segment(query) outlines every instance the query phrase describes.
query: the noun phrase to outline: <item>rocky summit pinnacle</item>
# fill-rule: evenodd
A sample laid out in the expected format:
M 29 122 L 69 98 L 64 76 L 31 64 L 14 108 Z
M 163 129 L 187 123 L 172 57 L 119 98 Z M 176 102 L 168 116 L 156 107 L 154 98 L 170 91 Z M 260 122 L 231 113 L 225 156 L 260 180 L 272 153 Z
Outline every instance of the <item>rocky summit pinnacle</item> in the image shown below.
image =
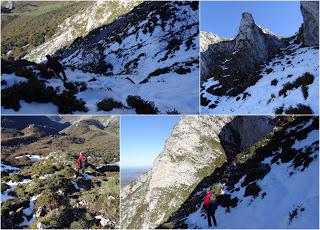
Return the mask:
M 239 33 L 240 34 L 246 32 L 246 31 L 248 28 L 253 27 L 255 26 L 255 22 L 253 18 L 252 14 L 248 13 L 249 12 L 246 12 L 242 13 L 242 16 L 240 24 Z
M 201 60 L 205 62 L 201 66 L 201 79 L 204 80 L 210 76 L 215 76 L 215 78 L 223 86 L 216 89 L 212 88 L 211 93 L 222 95 L 226 94 L 233 96 L 242 92 L 248 85 L 253 84 L 259 79 L 258 74 L 256 74 L 256 68 L 279 52 L 285 45 L 285 43 L 271 32 L 257 25 L 251 13 L 243 12 L 241 18 L 238 35 L 232 40 L 226 40 L 219 42 L 207 44 L 207 49 L 201 52 Z

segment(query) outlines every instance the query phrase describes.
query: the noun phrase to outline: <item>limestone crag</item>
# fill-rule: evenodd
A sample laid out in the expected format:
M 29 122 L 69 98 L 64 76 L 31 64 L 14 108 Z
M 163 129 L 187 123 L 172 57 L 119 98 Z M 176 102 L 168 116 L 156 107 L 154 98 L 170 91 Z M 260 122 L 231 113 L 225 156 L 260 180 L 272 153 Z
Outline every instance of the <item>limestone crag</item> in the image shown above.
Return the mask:
M 285 46 L 285 42 L 276 37 L 272 32 L 257 25 L 250 13 L 246 12 L 242 14 L 238 35 L 232 40 L 224 40 L 219 42 L 215 42 L 211 44 L 206 44 L 207 49 L 201 52 L 201 60 L 205 60 L 201 67 L 201 80 L 204 81 L 209 78 L 212 77 L 219 82 L 219 87 L 213 87 L 209 92 L 218 95 L 236 95 L 242 92 L 250 84 L 252 84 L 257 81 L 258 77 L 256 71 L 258 67 L 279 52 L 281 48 Z
M 168 219 L 171 214 L 177 211 L 194 190 L 199 183 L 216 169 L 226 162 L 232 152 L 228 149 L 232 144 L 240 146 L 240 151 L 247 148 L 268 134 L 273 128 L 271 118 L 267 117 L 237 117 L 227 116 L 223 117 L 201 116 L 186 116 L 179 121 L 168 138 L 162 151 L 155 160 L 152 169 L 143 175 L 136 181 L 123 188 L 121 193 L 122 199 L 121 207 L 122 211 L 122 228 L 155 228 Z
M 300 6 L 303 18 L 303 26 L 304 44 L 307 46 L 319 46 L 319 1 L 301 1 L 301 6 Z

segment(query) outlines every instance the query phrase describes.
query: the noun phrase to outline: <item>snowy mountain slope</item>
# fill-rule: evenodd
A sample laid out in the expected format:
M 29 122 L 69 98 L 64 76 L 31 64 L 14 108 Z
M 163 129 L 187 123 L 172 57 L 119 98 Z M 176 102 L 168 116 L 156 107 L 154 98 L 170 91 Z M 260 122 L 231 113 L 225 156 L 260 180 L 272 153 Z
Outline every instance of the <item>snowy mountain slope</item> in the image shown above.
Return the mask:
M 318 114 L 318 103 L 319 87 L 318 83 L 319 69 L 318 63 L 319 59 L 319 50 L 318 45 L 315 41 L 316 34 L 311 35 L 309 31 L 318 31 L 318 22 L 315 18 L 319 9 L 314 7 L 319 2 L 302 2 L 301 9 L 304 21 L 298 32 L 294 36 L 287 38 L 279 38 L 270 31 L 259 26 L 255 23 L 251 14 L 246 12 L 242 14 L 238 35 L 234 39 L 222 41 L 204 39 L 206 50 L 201 51 L 201 112 L 208 114 L 212 113 L 221 114 Z
M 92 31 L 85 37 L 76 39 L 69 48 L 56 51 L 63 56 L 62 62 L 67 68 L 66 73 L 68 80 L 67 84 L 48 75 L 43 69 L 43 64 L 12 62 L 3 64 L 2 87 L 3 91 L 2 98 L 2 112 L 7 114 L 18 113 L 44 113 L 49 114 L 64 113 L 110 113 L 114 114 L 139 113 L 181 113 L 190 114 L 199 112 L 198 72 L 199 68 L 198 51 L 199 45 L 198 32 L 198 2 L 144 2 L 124 16 L 119 18 L 112 23 Z M 40 98 L 26 96 L 24 87 L 41 87 L 44 95 Z M 61 102 L 66 99 L 70 100 L 69 109 Z M 134 101 L 129 103 L 130 96 L 134 96 Z M 13 94 L 16 97 L 13 104 L 11 98 Z M 24 81 L 23 77 L 29 79 Z M 35 77 L 38 81 L 33 81 Z
M 282 52 L 264 66 L 261 70 L 260 78 L 253 86 L 249 86 L 244 92 L 234 96 L 219 96 L 209 93 L 217 89 L 222 86 L 211 77 L 207 82 L 202 83 L 202 98 L 207 103 L 203 103 L 201 109 L 202 113 L 231 114 L 255 114 L 290 113 L 289 109 L 296 108 L 301 104 L 309 107 L 312 113 L 318 113 L 319 95 L 319 68 L 318 63 L 319 49 L 311 47 L 302 47 L 299 45 L 292 45 L 287 48 L 282 50 Z M 304 77 L 307 73 L 311 73 L 310 77 Z M 297 112 L 305 113 L 303 110 Z M 300 82 L 296 81 L 300 78 Z
M 319 224 L 317 217 L 319 213 L 318 205 L 319 155 L 319 118 L 306 116 L 266 117 L 256 116 L 231 117 L 189 116 L 181 119 L 172 132 L 166 143 L 164 148 L 155 161 L 152 169 L 130 184 L 121 189 L 122 228 L 207 228 L 207 224 L 202 207 L 204 194 L 213 186 L 222 185 L 223 193 L 217 197 L 219 206 L 216 213 L 219 228 L 317 228 Z
M 310 118 L 304 117 L 294 125 L 288 125 L 285 129 L 286 133 L 281 141 L 284 144 L 276 145 L 274 139 L 272 152 L 264 153 L 264 157 L 259 160 L 264 167 L 269 169 L 266 175 L 257 178 L 253 184 L 257 185 L 258 190 L 257 194 L 250 194 L 246 181 L 251 178 L 250 174 L 245 175 L 231 184 L 225 184 L 223 190 L 224 196 L 230 195 L 231 199 L 236 199 L 236 203 L 235 207 L 224 207 L 220 205 L 215 213 L 219 228 L 319 228 L 319 209 L 318 205 L 319 201 L 319 130 L 318 117 Z M 202 203 L 198 202 L 196 211 L 188 215 L 184 221 L 190 228 L 208 228 L 202 207 Z M 292 135 L 297 138 L 292 140 Z M 269 149 L 265 146 L 265 150 Z
M 122 103 L 123 105 L 127 104 L 126 100 L 129 95 L 137 95 L 148 101 L 153 101 L 162 114 L 170 110 L 176 109 L 180 113 L 199 113 L 197 108 L 198 100 L 197 90 L 194 86 L 198 84 L 198 80 L 191 74 L 187 74 L 183 76 L 177 76 L 174 78 L 169 74 L 165 74 L 155 79 L 151 79 L 148 84 L 133 84 L 131 76 L 126 75 L 122 76 L 106 76 L 99 74 L 87 73 L 77 70 L 73 71 L 69 69 L 65 71 L 70 83 L 85 83 L 86 89 L 75 94 L 76 99 L 84 101 L 88 109 L 88 113 L 102 114 L 109 113 L 117 114 L 130 113 L 135 113 L 134 109 L 127 106 L 120 108 L 115 108 L 110 111 L 98 111 L 97 103 L 106 98 L 111 98 Z M 9 114 L 18 113 L 27 114 L 58 114 L 58 106 L 52 103 L 36 103 L 38 102 L 27 103 L 23 100 L 20 100 L 21 108 L 17 111 L 10 109 L 6 109 L 2 107 L 2 114 Z M 45 82 L 46 87 L 53 87 L 57 92 L 62 93 L 66 89 L 62 80 L 54 78 L 51 79 L 39 78 L 39 80 Z M 2 85 L 2 90 L 7 89 L 15 83 L 26 82 L 26 78 L 20 77 L 13 74 L 2 74 L 2 80 L 8 82 L 8 85 Z M 181 92 L 190 92 L 182 97 Z M 72 113 L 84 113 L 79 111 L 75 111 Z
M 171 73 L 172 76 L 182 74 L 191 73 L 195 74 L 198 66 L 198 2 L 144 2 L 122 18 L 113 23 L 91 33 L 84 39 L 80 39 L 74 42 L 69 49 L 62 51 L 64 58 L 64 63 L 79 68 L 93 70 L 104 65 L 106 69 L 101 72 L 110 72 L 115 75 L 135 75 L 133 79 L 135 83 L 145 82 L 152 77 L 167 73 Z
M 45 55 L 54 53 L 58 50 L 70 45 L 73 41 L 79 37 L 84 37 L 91 31 L 103 25 L 110 23 L 115 20 L 119 17 L 128 12 L 137 5 L 141 3 L 141 1 L 130 0 L 130 1 L 123 0 L 117 1 L 103 1 L 100 0 L 96 1 L 92 1 L 91 7 L 83 10 L 66 19 L 59 27 L 58 32 L 52 36 L 49 40 L 35 48 L 23 58 L 31 61 L 40 62 L 45 59 Z
M 215 169 L 222 166 L 227 159 L 225 148 L 231 151 L 237 148 L 246 148 L 254 143 L 267 135 L 272 127 L 270 118 L 258 117 L 246 117 L 234 119 L 233 117 L 191 116 L 186 116 L 179 121 L 173 130 L 170 136 L 167 140 L 163 150 L 155 160 L 152 169 L 139 178 L 138 180 L 122 188 L 121 192 L 122 228 L 155 228 L 164 222 L 170 217 L 172 213 L 176 212 L 197 187 L 199 183 Z M 235 146 L 235 138 L 231 135 L 234 131 L 243 137 Z M 256 131 L 253 137 L 252 130 Z

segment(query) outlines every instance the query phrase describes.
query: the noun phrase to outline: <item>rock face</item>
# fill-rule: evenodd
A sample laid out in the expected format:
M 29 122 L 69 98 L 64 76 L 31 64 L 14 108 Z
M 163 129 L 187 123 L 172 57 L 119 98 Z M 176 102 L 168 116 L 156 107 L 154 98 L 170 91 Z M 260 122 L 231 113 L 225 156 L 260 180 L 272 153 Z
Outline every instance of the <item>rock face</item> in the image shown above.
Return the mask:
M 319 46 L 319 1 L 301 1 L 301 10 L 303 18 L 303 26 L 304 44 L 307 46 Z
M 237 36 L 234 41 L 234 52 L 245 52 L 248 57 L 250 62 L 254 64 L 260 63 L 265 61 L 273 55 L 278 52 L 279 48 L 285 45 L 275 36 L 275 35 L 264 29 L 255 24 L 253 17 L 250 13 L 246 12 L 242 14 L 242 18 L 240 23 L 239 32 Z
M 247 117 L 236 117 L 230 124 L 233 130 L 238 133 L 238 134 L 240 138 L 240 152 L 245 151 L 254 144 L 273 130 L 274 126 L 274 123 L 270 117 L 256 116 L 249 116 Z
M 242 16 L 239 28 L 239 34 L 232 40 L 225 40 L 211 44 L 206 44 L 207 49 L 201 52 L 201 60 L 204 60 L 204 66 L 202 66 L 201 78 L 202 82 L 211 77 L 212 77 L 220 83 L 218 89 L 212 88 L 210 93 L 213 93 L 219 95 L 229 95 L 233 96 L 238 94 L 251 84 L 257 81 L 258 75 L 256 72 L 259 65 L 263 63 L 276 54 L 286 44 L 269 31 L 260 27 L 255 24 L 253 17 L 250 13 L 243 13 Z
M 210 44 L 211 45 L 222 41 L 220 37 L 218 35 L 206 32 L 201 32 L 200 35 L 200 52 L 202 52 L 202 53 L 200 57 L 200 66 L 201 76 L 208 76 L 210 73 L 210 64 L 215 60 L 212 60 L 210 53 L 211 52 L 204 52 L 208 50 Z
M 106 24 L 110 23 L 118 17 L 128 12 L 135 6 L 141 3 L 141 1 L 128 1 L 124 0 L 116 1 L 105 1 L 100 0 L 92 2 L 92 7 L 85 9 L 74 15 L 68 18 L 60 25 L 59 24 L 59 29 L 56 34 L 52 36 L 52 38 L 34 49 L 23 58 L 35 62 L 40 62 L 45 60 L 45 55 L 54 53 L 58 50 L 63 48 L 69 45 L 77 38 L 86 36 L 90 31 Z
M 254 141 L 264 137 L 270 131 L 270 118 L 251 117 L 240 118 L 236 118 L 229 116 L 222 117 L 200 116 L 188 116 L 181 119 L 173 130 L 170 137 L 166 141 L 164 149 L 155 160 L 152 169 L 140 177 L 137 181 L 130 184 L 123 188 L 121 192 L 122 200 L 121 204 L 122 216 L 122 228 L 155 228 L 168 219 L 171 214 L 178 210 L 184 202 L 204 178 L 212 173 L 215 168 L 222 166 L 228 157 L 229 151 L 224 149 L 223 145 L 227 142 L 236 144 L 236 139 L 240 140 L 240 147 L 245 148 L 251 144 L 250 137 L 255 136 Z

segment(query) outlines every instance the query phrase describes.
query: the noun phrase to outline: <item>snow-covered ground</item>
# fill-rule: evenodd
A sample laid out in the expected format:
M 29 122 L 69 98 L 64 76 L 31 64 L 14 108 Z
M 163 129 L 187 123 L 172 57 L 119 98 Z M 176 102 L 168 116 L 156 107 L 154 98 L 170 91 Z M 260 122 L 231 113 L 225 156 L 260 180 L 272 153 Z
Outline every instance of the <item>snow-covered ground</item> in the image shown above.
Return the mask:
M 31 198 L 29 202 L 29 207 L 24 209 L 23 210 L 23 214 L 24 214 L 23 218 L 23 222 L 18 225 L 22 227 L 25 226 L 31 227 L 31 226 L 36 219 L 36 216 L 34 212 L 33 211 L 36 199 L 40 196 L 38 195 L 31 197 Z M 32 217 L 29 221 L 26 216 L 32 216 Z
M 16 84 L 23 82 L 27 82 L 27 79 L 23 77 L 16 76 L 15 74 L 2 74 L 1 77 L 1 81 L 3 81 L 6 83 L 1 85 L 1 89 L 3 89 L 11 87 Z
M 256 183 L 266 195 L 262 198 L 261 196 L 254 199 L 250 196 L 244 197 L 245 188 L 241 187 L 244 177 L 240 179 L 234 187 L 241 190 L 230 193 L 232 197 L 238 196 L 239 200 L 238 204 L 235 208 L 231 208 L 229 214 L 223 207 L 218 207 L 215 214 L 216 219 L 218 224 L 218 228 L 255 228 L 259 229 L 272 228 L 300 228 L 306 229 L 310 228 L 319 229 L 319 159 L 314 159 L 305 170 L 293 169 L 292 162 L 271 165 L 271 171 L 261 180 Z M 197 211 L 188 216 L 185 222 L 187 223 L 189 228 L 208 228 L 207 221 L 200 207 Z M 296 140 L 292 148 L 299 149 L 308 148 L 313 143 L 319 139 L 319 130 L 312 130 L 304 140 L 300 141 Z M 289 213 L 295 209 L 297 209 L 297 215 L 289 222 Z M 310 157 L 314 158 L 320 154 L 318 148 Z M 264 160 L 264 163 L 271 163 L 271 157 Z M 291 175 L 288 173 L 295 172 Z
M 3 192 L 1 194 L 1 203 L 7 200 L 15 198 L 9 195 L 9 194 L 17 185 L 22 184 L 27 184 L 31 182 L 33 180 L 29 179 L 24 179 L 20 182 L 14 182 L 11 180 L 5 183 L 11 187 L 9 188 Z
M 274 114 L 276 109 L 283 106 L 285 110 L 291 106 L 295 108 L 297 104 L 302 104 L 310 107 L 315 114 L 319 114 L 319 50 L 314 48 L 309 47 L 299 48 L 299 45 L 291 45 L 288 49 L 295 52 L 290 55 L 286 55 L 282 58 L 278 57 L 274 58 L 263 70 L 261 74 L 262 78 L 254 85 L 248 88 L 241 94 L 235 97 L 227 96 L 216 96 L 211 94 L 206 91 L 210 87 L 220 83 L 212 78 L 202 84 L 204 90 L 200 93 L 203 93 L 203 97 L 211 101 L 207 106 L 201 106 L 201 113 L 206 114 Z M 309 96 L 305 99 L 302 92 L 301 87 L 287 91 L 287 97 L 279 96 L 279 92 L 283 87 L 283 85 L 289 82 L 293 82 L 307 72 L 311 73 L 314 77 L 314 80 L 312 84 L 308 85 Z M 218 100 L 218 105 L 214 108 L 208 108 Z M 271 82 L 275 79 L 278 81 L 276 85 L 271 85 Z M 268 74 L 265 71 L 271 68 L 272 72 Z
M 33 161 L 37 161 L 42 159 L 42 157 L 38 155 L 32 155 L 26 154 L 28 155 L 24 155 L 27 157 L 31 160 Z M 24 157 L 25 156 L 16 156 L 18 157 L 14 157 L 17 159 Z
M 98 110 L 96 103 L 106 98 L 113 98 L 114 100 L 122 102 L 122 104 L 127 105 L 126 98 L 130 95 L 138 95 L 143 99 L 149 101 L 153 101 L 158 108 L 163 113 L 175 109 L 181 113 L 191 114 L 192 113 L 198 113 L 198 76 L 193 73 L 182 75 L 178 75 L 164 74 L 159 76 L 153 77 L 146 84 L 132 83 L 136 80 L 134 76 L 125 75 L 109 76 L 83 72 L 78 70 L 72 71 L 69 68 L 66 72 L 69 82 L 85 82 L 87 85 L 87 89 L 76 94 L 77 98 L 85 101 L 90 113 L 99 114 L 118 114 L 135 113 L 135 110 L 131 108 L 115 109 L 108 112 Z M 16 112 L 12 109 L 1 109 L 3 114 L 58 114 L 58 107 L 52 103 L 40 103 L 34 102 L 30 103 L 20 100 L 21 109 Z M 55 78 L 53 79 L 48 79 L 46 85 L 51 86 L 62 92 L 65 88 L 62 80 Z M 75 114 L 80 114 L 85 112 L 75 112 Z M 7 79 L 11 77 L 6 75 L 5 78 Z M 97 79 L 94 81 L 88 81 L 92 79 Z
M 4 171 L 8 173 L 19 173 L 20 171 L 20 169 L 16 167 L 11 166 L 3 163 L 0 164 L 1 168 L 1 171 Z

